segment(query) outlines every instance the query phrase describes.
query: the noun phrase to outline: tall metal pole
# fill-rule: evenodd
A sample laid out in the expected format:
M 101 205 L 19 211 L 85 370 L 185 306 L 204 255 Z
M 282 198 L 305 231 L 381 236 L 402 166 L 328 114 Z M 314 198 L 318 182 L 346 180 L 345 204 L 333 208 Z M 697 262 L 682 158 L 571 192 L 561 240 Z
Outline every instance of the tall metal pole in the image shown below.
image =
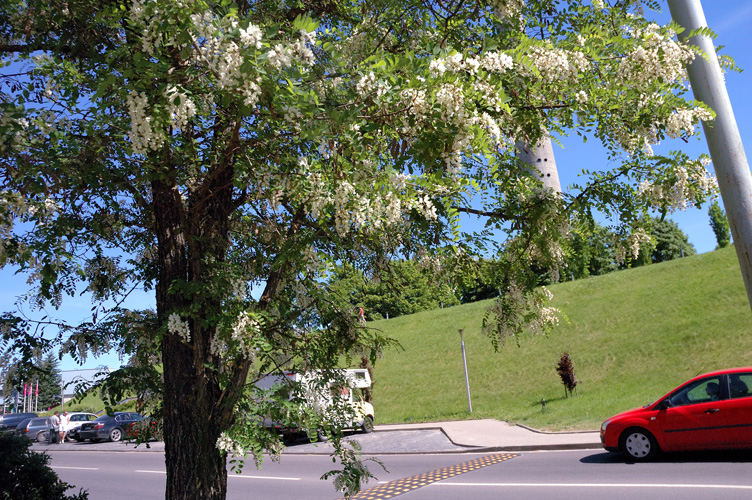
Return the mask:
M 466 388 L 468 405 L 469 413 L 472 413 L 472 408 L 470 391 L 469 382 L 468 372 L 466 360 L 465 346 L 463 336 L 463 329 L 458 329 L 461 340 L 461 347 L 463 362 Z
M 711 157 L 713 162 L 724 206 L 726 210 L 750 305 L 752 308 L 752 179 L 741 139 L 714 46 L 711 38 L 703 35 L 694 35 L 688 41 L 702 50 L 704 57 L 698 55 L 688 67 L 688 74 L 695 98 L 703 102 L 716 112 L 716 118 L 708 123 L 703 122 L 703 127 Z M 691 31 L 707 26 L 700 0 L 667 0 L 672 18 L 686 30 L 679 37 L 685 40 Z

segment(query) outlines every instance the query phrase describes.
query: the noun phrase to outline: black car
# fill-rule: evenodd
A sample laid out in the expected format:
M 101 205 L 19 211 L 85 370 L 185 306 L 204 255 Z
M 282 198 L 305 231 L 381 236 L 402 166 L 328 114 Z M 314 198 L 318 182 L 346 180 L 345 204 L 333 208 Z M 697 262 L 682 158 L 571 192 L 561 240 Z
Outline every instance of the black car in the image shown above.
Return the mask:
M 15 431 L 16 427 L 24 420 L 31 418 L 38 417 L 37 413 L 30 412 L 25 413 L 11 413 L 0 416 L 0 432 L 9 431 Z
M 43 442 L 47 439 L 48 419 L 47 417 L 37 417 L 35 418 L 28 418 L 21 422 L 15 429 L 16 434 L 25 436 L 32 440 L 35 440 L 39 442 Z
M 125 435 L 126 431 L 132 423 L 142 420 L 143 416 L 134 412 L 117 412 L 112 415 L 104 415 L 91 422 L 84 422 L 78 430 L 76 440 L 83 441 L 88 439 L 94 442 L 98 442 L 103 440 L 120 441 Z

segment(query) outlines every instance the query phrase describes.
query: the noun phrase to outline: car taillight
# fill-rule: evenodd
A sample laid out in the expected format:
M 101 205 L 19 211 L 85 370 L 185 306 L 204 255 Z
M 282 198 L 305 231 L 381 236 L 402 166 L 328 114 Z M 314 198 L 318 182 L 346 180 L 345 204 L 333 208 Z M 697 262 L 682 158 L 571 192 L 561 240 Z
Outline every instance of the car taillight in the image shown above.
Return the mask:
M 100 429 L 105 425 L 102 423 L 97 423 L 99 424 L 94 424 L 93 428 L 96 430 Z

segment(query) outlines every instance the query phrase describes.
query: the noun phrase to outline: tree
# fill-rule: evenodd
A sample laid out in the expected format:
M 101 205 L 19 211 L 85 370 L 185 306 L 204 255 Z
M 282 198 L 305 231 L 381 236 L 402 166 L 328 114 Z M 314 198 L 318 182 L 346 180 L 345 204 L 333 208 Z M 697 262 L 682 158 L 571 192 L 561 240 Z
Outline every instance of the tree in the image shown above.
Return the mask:
M 693 136 L 698 120 L 713 116 L 704 105 L 684 100 L 683 69 L 694 53 L 675 39 L 674 29 L 653 24 L 634 12 L 635 2 L 520 0 L 453 2 L 412 1 L 322 2 L 133 0 L 128 2 L 8 0 L 0 13 L 0 55 L 9 72 L 1 76 L 0 264 L 27 273 L 33 285 L 25 299 L 35 308 L 59 308 L 68 296 L 86 292 L 93 302 L 92 316 L 78 325 L 12 310 L 3 315 L 0 347 L 29 362 L 31 346 L 80 358 L 115 347 L 132 361 L 110 377 L 113 392 L 130 385 L 138 394 L 151 395 L 165 424 L 166 499 L 222 499 L 226 493 L 226 454 L 276 452 L 282 444 L 258 424 L 274 409 L 308 429 L 326 428 L 342 463 L 335 485 L 349 494 L 369 476 L 319 405 L 270 400 L 253 389 L 253 382 L 270 371 L 320 369 L 324 380 L 335 378 L 342 359 L 376 358 L 389 341 L 359 322 L 348 299 L 328 293 L 325 277 L 345 261 L 369 274 L 383 270 L 394 257 L 418 256 L 430 267 L 444 260 L 492 256 L 502 293 L 483 322 L 494 346 L 529 329 L 546 332 L 557 320 L 530 264 L 555 271 L 562 262 L 562 245 L 572 214 L 608 210 L 627 236 L 639 226 L 639 215 L 655 205 L 665 209 L 702 203 L 713 187 L 702 162 L 676 151 L 665 157 L 651 155 L 650 145 L 667 138 Z M 545 133 L 563 135 L 568 129 L 597 139 L 608 149 L 614 170 L 583 173 L 583 184 L 562 197 L 549 192 L 515 159 L 515 141 L 536 144 Z M 137 287 L 154 293 L 156 311 L 128 310 L 127 294 Z M 487 230 L 466 235 L 460 226 L 461 213 L 485 217 Z
M 34 394 L 34 402 L 43 410 L 61 403 L 62 379 L 59 367 L 59 362 L 53 353 L 48 353 L 34 361 L 33 365 L 25 365 L 17 361 L 2 365 L 3 397 L 9 398 L 12 392 L 27 383 L 31 384 Z M 38 397 L 36 393 L 38 388 Z
M 377 275 L 366 277 L 362 272 L 346 264 L 335 272 L 333 279 L 329 284 L 331 292 L 336 295 L 348 298 L 353 310 L 357 311 L 362 307 L 365 320 L 388 318 L 454 305 L 459 303 L 449 284 L 440 276 L 422 271 L 414 262 L 406 260 L 391 263 L 390 269 Z
M 731 236 L 728 218 L 716 199 L 709 205 L 710 224 L 713 230 L 717 240 L 718 246 L 717 248 L 725 248 L 730 242 Z
M 650 244 L 641 249 L 639 256 L 634 262 L 635 265 L 644 265 L 652 263 L 663 262 L 696 254 L 694 246 L 688 241 L 688 237 L 678 226 L 675 222 L 668 219 L 662 219 L 650 216 L 649 233 L 651 240 Z
M 566 248 L 567 252 L 565 259 L 565 272 L 574 279 L 578 279 L 605 274 L 616 270 L 615 247 L 617 243 L 617 237 L 610 229 L 594 221 L 589 221 L 585 223 L 574 223 Z

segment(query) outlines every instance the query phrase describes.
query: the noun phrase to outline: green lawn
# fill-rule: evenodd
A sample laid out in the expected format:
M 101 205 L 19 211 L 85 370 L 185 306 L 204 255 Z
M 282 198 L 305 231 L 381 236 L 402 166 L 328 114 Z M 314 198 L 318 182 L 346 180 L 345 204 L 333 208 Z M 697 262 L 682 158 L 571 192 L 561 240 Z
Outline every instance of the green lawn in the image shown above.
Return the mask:
M 752 317 L 733 247 L 718 251 L 593 278 L 550 286 L 554 296 L 553 305 L 566 312 L 567 320 L 548 337 L 523 337 L 519 348 L 513 341 L 495 353 L 488 338 L 479 333 L 482 319 L 490 302 L 479 302 L 371 323 L 400 342 L 404 350 L 388 350 L 375 366 L 374 402 L 378 423 L 493 417 L 546 430 L 597 429 L 603 419 L 617 412 L 649 403 L 690 377 L 713 369 L 752 365 Z M 579 383 L 577 396 L 566 398 L 555 365 L 564 350 L 570 353 Z M 458 328 L 464 329 L 473 413 L 468 412 Z M 547 400 L 546 411 L 542 411 L 541 399 Z

